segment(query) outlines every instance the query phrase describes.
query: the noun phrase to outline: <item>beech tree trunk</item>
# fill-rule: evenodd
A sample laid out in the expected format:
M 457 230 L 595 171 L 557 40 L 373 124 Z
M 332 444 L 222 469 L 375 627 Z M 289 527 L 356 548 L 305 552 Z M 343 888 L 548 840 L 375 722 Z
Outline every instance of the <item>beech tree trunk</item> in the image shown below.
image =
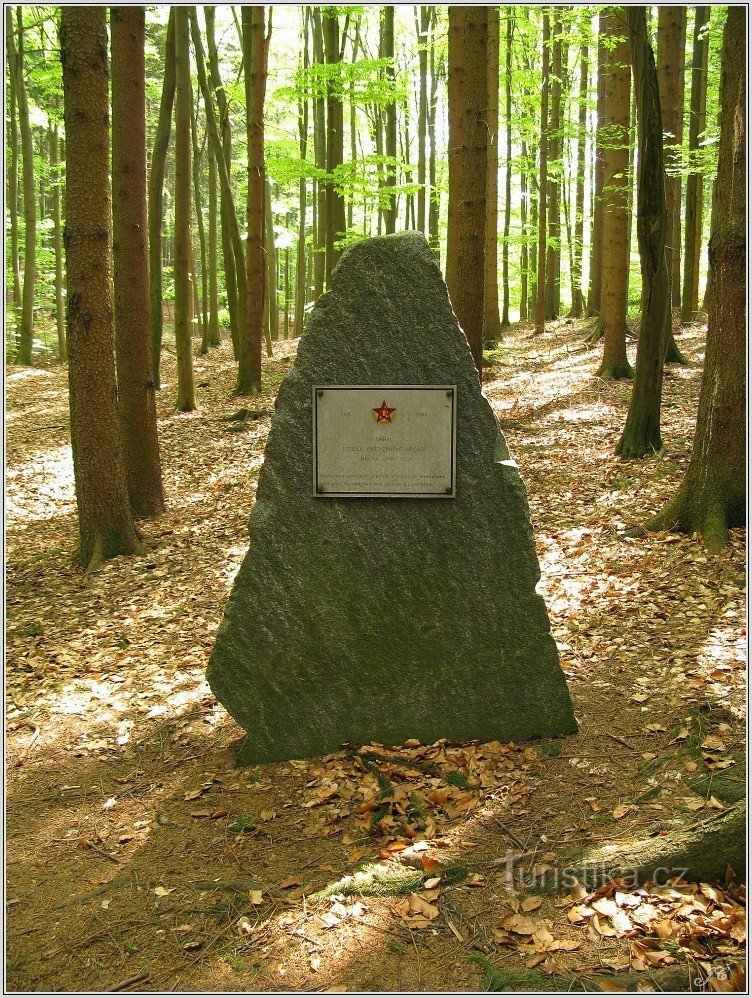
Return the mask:
M 528 185 L 527 149 L 524 140 L 521 145 L 520 192 L 520 213 L 521 235 L 520 268 L 520 294 L 519 315 L 521 323 L 528 320 L 529 246 L 528 215 Z
M 542 47 L 541 110 L 541 133 L 539 159 L 539 191 L 537 224 L 538 238 L 535 323 L 535 335 L 542 335 L 545 331 L 546 303 L 546 268 L 547 220 L 548 154 L 549 143 L 548 134 L 549 63 L 550 29 L 548 8 L 544 8 L 543 14 Z
M 61 187 L 63 183 L 60 166 L 58 126 L 56 122 L 49 130 L 50 167 L 51 177 L 51 206 L 53 229 L 53 247 L 55 259 L 55 309 L 59 359 L 63 362 L 67 361 L 67 351 L 65 321 L 65 290 L 61 204 Z
M 603 225 L 604 151 L 606 134 L 606 82 L 609 71 L 609 54 L 604 31 L 603 14 L 599 18 L 598 44 L 597 53 L 597 125 L 595 141 L 595 154 L 593 204 L 590 255 L 588 306 L 588 313 L 600 315 L 602 302 L 603 255 Z
M 684 324 L 693 323 L 698 311 L 700 250 L 701 246 L 703 207 L 703 174 L 694 168 L 687 178 L 685 213 L 683 286 L 681 308 L 681 319 Z M 709 6 L 697 6 L 695 10 L 694 41 L 689 121 L 689 147 L 690 164 L 697 155 L 705 130 L 709 38 L 707 29 L 710 12 Z
M 343 164 L 344 123 L 343 119 L 342 78 L 340 70 L 329 69 L 326 108 L 327 125 L 326 136 L 326 168 L 327 172 L 326 193 L 326 279 L 328 284 L 333 270 L 341 255 L 342 251 L 338 244 L 346 233 L 346 215 L 344 198 L 335 180 L 337 168 Z M 330 6 L 324 8 L 323 27 L 325 62 L 331 67 L 338 66 L 341 61 L 339 46 L 340 42 L 338 8 Z
M 499 139 L 499 35 L 500 31 L 498 6 L 486 6 L 488 51 L 486 60 L 488 105 L 486 117 L 487 126 L 486 201 L 484 265 L 483 343 L 487 346 L 495 345 L 500 337 L 501 325 L 499 313 L 498 274 L 498 179 L 499 157 L 498 149 Z
M 313 275 L 314 285 L 314 301 L 323 294 L 326 280 L 326 233 L 328 228 L 327 217 L 328 208 L 326 183 L 318 176 L 316 181 Z M 318 172 L 325 172 L 327 159 L 326 101 L 324 96 L 318 92 L 313 101 L 314 121 L 313 139 L 314 143 L 314 161 Z M 321 8 L 315 5 L 312 10 L 313 32 L 313 63 L 323 65 L 325 61 L 322 17 Z
M 574 235 L 572 251 L 571 293 L 572 297 L 571 317 L 582 317 L 585 311 L 585 303 L 582 285 L 582 271 L 585 204 L 585 172 L 588 80 L 589 63 L 588 56 L 588 46 L 585 41 L 580 47 L 579 62 L 580 72 L 578 98 L 578 121 L 575 190 L 575 204 Z
M 450 109 L 449 126 L 449 199 L 450 211 L 447 241 L 447 271 L 450 296 L 455 314 L 467 338 L 477 370 L 482 377 L 484 252 L 484 226 L 478 222 L 486 217 L 487 149 L 487 14 L 485 6 L 449 6 Z M 474 72 L 466 72 L 464 67 L 473 67 Z
M 217 174 L 215 154 L 210 142 L 208 148 L 208 266 L 209 288 L 209 347 L 218 347 L 220 343 L 218 308 L 218 289 L 217 218 Z
M 266 342 L 267 356 L 271 357 L 273 353 L 272 340 L 279 340 L 278 256 L 275 243 L 271 185 L 266 178 L 264 185 L 264 284 L 267 310 L 266 333 Z
M 672 307 L 678 307 L 678 298 L 674 300 L 673 293 L 675 268 L 673 259 L 680 254 L 680 203 L 681 199 L 680 176 L 675 172 L 681 166 L 681 142 L 683 127 L 683 99 L 684 47 L 686 23 L 686 7 L 674 7 L 660 6 L 659 10 L 657 38 L 657 64 L 664 132 L 666 137 L 664 144 L 667 171 L 665 184 L 667 221 L 666 242 L 666 254 Z M 674 339 L 672 312 L 670 307 L 667 313 L 667 347 L 666 362 L 688 363 L 686 357 L 681 353 Z
M 64 6 L 61 10 L 60 43 L 66 137 L 66 220 L 65 243 L 68 285 L 67 340 L 68 344 L 71 439 L 79 523 L 79 561 L 89 572 L 108 558 L 142 551 L 129 507 L 118 427 L 110 262 L 109 120 L 106 7 Z
M 604 352 L 598 375 L 605 379 L 630 378 L 633 372 L 626 353 L 626 318 L 629 269 L 630 127 L 630 51 L 626 25 L 626 9 L 622 7 L 605 7 L 600 14 L 599 33 L 609 42 L 604 69 L 605 81 L 604 105 L 603 160 L 602 257 L 599 263 L 602 273 L 600 312 L 604 329 Z
M 165 508 L 159 451 L 155 394 L 150 362 L 149 269 L 147 215 L 145 42 L 145 8 L 140 6 L 110 7 L 112 60 L 112 196 L 115 336 L 119 423 L 126 484 L 131 511 L 136 518 L 156 515 Z
M 299 181 L 299 221 L 296 260 L 296 292 L 294 316 L 294 336 L 299 337 L 303 333 L 305 310 L 307 297 L 306 264 L 306 236 L 307 188 L 305 176 L 300 176 Z M 300 98 L 298 112 L 299 152 L 301 161 L 305 161 L 308 147 L 308 126 L 309 108 L 307 96 L 304 91 Z M 309 62 L 309 34 L 310 12 L 306 10 L 303 27 L 303 48 L 301 66 L 304 78 L 308 80 Z
M 562 144 L 562 24 L 558 7 L 553 7 L 552 42 L 552 58 L 550 88 L 550 114 L 548 126 L 548 161 L 547 206 L 548 237 L 546 255 L 546 318 L 551 319 L 558 317 L 560 310 L 561 230 Z
M 263 6 L 254 5 L 242 7 L 242 29 L 246 107 L 248 160 L 246 282 L 248 299 L 245 312 L 245 321 L 241 334 L 235 395 L 246 396 L 260 390 L 263 334 L 264 266 L 264 193 L 265 173 L 264 150 L 264 106 L 267 71 L 267 52 L 268 40 L 265 35 L 265 10 Z
M 746 387 L 745 372 L 746 338 L 746 41 L 745 7 L 729 6 L 723 37 L 720 95 L 721 108 L 718 169 L 709 252 L 710 263 L 708 337 L 695 435 L 690 464 L 677 494 L 645 527 L 649 530 L 678 529 L 689 534 L 700 533 L 711 551 L 721 550 L 729 541 L 728 530 L 746 524 Z
M 512 7 L 506 7 L 505 87 L 505 123 L 506 145 L 505 184 L 505 198 L 502 251 L 502 303 L 501 326 L 507 328 L 510 324 L 509 251 L 511 216 L 512 164 L 512 49 L 514 34 L 514 13 Z
M 7 193 L 11 240 L 11 262 L 13 285 L 13 301 L 15 313 L 16 327 L 19 331 L 22 305 L 22 295 L 20 269 L 20 244 L 18 211 L 19 203 L 19 187 L 18 172 L 20 143 L 17 116 L 17 101 L 15 81 L 16 74 L 13 61 L 17 58 L 13 41 L 13 8 L 9 5 L 5 8 L 6 28 L 6 41 L 8 61 L 8 87 L 6 95 L 9 114 L 8 123 L 8 144 L 10 151 L 10 158 L 7 175 L 8 181 Z
M 208 313 L 209 303 L 206 230 L 203 207 L 203 197 L 201 187 L 202 159 L 202 150 L 198 140 L 198 102 L 194 100 L 193 90 L 191 96 L 192 113 L 191 128 L 192 150 L 192 172 L 194 207 L 199 245 L 198 261 L 200 265 L 200 275 L 198 274 L 197 259 L 195 255 L 195 242 L 193 246 L 194 252 L 193 262 L 194 268 L 193 277 L 195 310 L 200 322 L 201 341 L 200 354 L 208 353 L 209 343 L 209 317 Z
M 175 105 L 175 160 L 174 285 L 175 289 L 174 318 L 178 377 L 176 409 L 183 412 L 196 410 L 192 346 L 191 257 L 191 196 L 192 186 L 191 163 L 191 100 L 189 18 L 189 8 L 177 6 L 175 10 L 175 62 L 176 82 Z
M 436 47 L 435 43 L 436 21 L 436 7 L 430 7 L 430 43 L 429 60 L 430 92 L 427 124 L 429 148 L 428 177 L 428 241 L 435 254 L 437 263 L 440 263 L 439 223 L 440 201 L 440 191 L 436 183 L 436 111 L 438 96 L 438 75 L 436 61 Z
M 36 253 L 37 233 L 36 192 L 34 166 L 34 144 L 23 67 L 23 32 L 22 7 L 17 7 L 17 40 L 14 36 L 11 23 L 6 39 L 9 68 L 14 78 L 14 91 L 17 103 L 21 140 L 24 217 L 24 262 L 22 292 L 22 305 L 18 348 L 16 360 L 19 364 L 31 365 L 34 333 L 34 310 L 36 283 Z
M 416 26 L 417 30 L 419 70 L 418 142 L 418 180 L 419 189 L 417 197 L 417 229 L 427 234 L 427 218 L 426 207 L 428 191 L 426 187 L 427 169 L 426 153 L 428 118 L 428 34 L 430 25 L 431 7 L 421 4 Z
M 396 231 L 397 210 L 396 179 L 397 145 L 397 111 L 395 95 L 390 95 L 385 108 L 385 121 L 384 136 L 387 161 L 385 174 L 386 202 L 383 212 L 385 232 L 387 235 Z M 394 67 L 394 5 L 384 5 L 381 9 L 381 57 L 390 61 L 385 68 L 384 74 L 387 85 L 393 88 L 395 76 Z
M 168 22 L 163 71 L 162 95 L 151 157 L 151 169 L 148 181 L 149 281 L 149 302 L 152 380 L 156 391 L 161 388 L 160 365 L 163 330 L 163 249 L 162 245 L 163 203 L 167 149 L 169 144 L 175 91 L 175 9 L 171 8 Z
M 631 6 L 627 10 L 631 54 L 635 81 L 635 97 L 639 127 L 638 141 L 639 157 L 637 204 L 637 232 L 642 274 L 642 310 L 635 371 L 635 380 L 625 427 L 615 452 L 623 458 L 639 457 L 661 450 L 660 416 L 664 361 L 666 350 L 666 312 L 671 305 L 666 256 L 666 231 L 665 172 L 663 154 L 663 130 L 657 71 L 649 41 L 644 6 Z

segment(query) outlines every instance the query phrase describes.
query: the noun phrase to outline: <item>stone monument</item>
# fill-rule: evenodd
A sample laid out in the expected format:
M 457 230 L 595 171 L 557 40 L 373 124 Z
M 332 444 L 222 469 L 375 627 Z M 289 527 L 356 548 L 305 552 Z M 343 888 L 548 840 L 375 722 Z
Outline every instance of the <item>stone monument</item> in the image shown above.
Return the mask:
M 332 275 L 331 289 L 317 301 L 299 345 L 296 363 L 280 387 L 249 527 L 250 548 L 236 578 L 206 673 L 213 692 L 248 734 L 238 762 L 257 763 L 324 754 L 349 744 L 481 740 L 511 741 L 575 732 L 576 721 L 543 601 L 536 591 L 539 573 L 525 489 L 492 410 L 482 393 L 468 345 L 453 313 L 445 285 L 428 244 L 419 233 L 365 239 L 346 251 Z

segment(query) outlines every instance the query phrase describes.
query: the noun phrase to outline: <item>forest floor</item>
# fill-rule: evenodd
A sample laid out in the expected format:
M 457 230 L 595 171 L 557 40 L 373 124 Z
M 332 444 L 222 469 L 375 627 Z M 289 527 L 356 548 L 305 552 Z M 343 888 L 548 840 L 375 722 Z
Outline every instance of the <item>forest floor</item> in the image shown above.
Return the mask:
M 727 551 L 709 556 L 699 540 L 672 533 L 625 541 L 620 535 L 672 496 L 688 460 L 697 408 L 705 330 L 695 326 L 678 337 L 692 364 L 667 370 L 663 412 L 665 456 L 624 463 L 612 455 L 625 418 L 631 386 L 595 378 L 599 351 L 582 350 L 583 329 L 563 320 L 538 339 L 517 327 L 492 355 L 484 389 L 499 416 L 529 492 L 546 601 L 581 727 L 577 735 L 525 745 L 409 746 L 381 769 L 395 787 L 390 813 L 367 835 L 379 791 L 373 773 L 348 755 L 237 770 L 232 765 L 243 734 L 211 696 L 203 675 L 231 582 L 247 547 L 247 525 L 270 421 L 266 414 L 242 427 L 225 419 L 240 407 L 230 396 L 235 371 L 228 346 L 195 361 L 199 412 L 175 414 L 175 358 L 167 354 L 158 421 L 168 510 L 144 528 L 147 556 L 115 559 L 88 578 L 75 563 L 76 527 L 65 368 L 7 369 L 7 987 L 11 990 L 514 990 L 546 983 L 574 990 L 618 990 L 617 975 L 631 968 L 650 991 L 664 967 L 678 967 L 687 990 L 736 990 L 744 935 L 743 888 L 682 884 L 641 891 L 613 886 L 599 897 L 542 897 L 533 880 L 576 847 L 636 840 L 672 821 L 718 811 L 744 791 L 745 535 L 737 530 Z M 265 366 L 266 392 L 248 404 L 269 413 L 280 379 L 291 367 L 297 343 L 279 343 Z M 529 876 L 525 894 L 509 879 L 509 860 Z M 404 766 L 405 756 L 430 761 L 429 774 Z M 422 816 L 410 815 L 404 804 L 411 794 L 423 802 Z

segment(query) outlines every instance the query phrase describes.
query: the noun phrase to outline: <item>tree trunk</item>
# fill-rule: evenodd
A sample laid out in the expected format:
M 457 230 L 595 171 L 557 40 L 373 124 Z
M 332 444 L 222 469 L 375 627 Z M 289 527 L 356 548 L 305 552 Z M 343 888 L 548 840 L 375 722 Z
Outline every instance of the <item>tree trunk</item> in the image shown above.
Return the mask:
M 194 246 L 194 271 L 193 275 L 194 287 L 194 300 L 196 304 L 196 311 L 200 318 L 201 335 L 200 354 L 207 354 L 209 346 L 209 317 L 208 313 L 209 303 L 206 230 L 204 219 L 202 190 L 201 192 L 202 152 L 198 139 L 198 103 L 191 92 L 191 101 L 193 111 L 191 125 L 192 151 L 192 171 L 194 206 L 199 244 L 200 279 L 200 301 L 199 297 L 199 285 Z
M 686 7 L 675 7 L 659 6 L 657 62 L 664 132 L 669 138 L 664 147 L 667 168 L 665 185 L 667 222 L 666 241 L 666 254 L 671 295 L 671 306 L 678 307 L 678 300 L 673 298 L 674 257 L 679 255 L 680 234 L 679 229 L 681 191 L 678 170 L 681 164 L 681 139 L 683 128 L 683 99 L 684 47 L 686 24 Z M 687 360 L 676 345 L 673 334 L 672 311 L 670 307 L 667 313 L 667 347 L 666 362 L 676 362 L 686 364 Z
M 584 231 L 585 199 L 585 163 L 586 151 L 587 117 L 588 73 L 589 68 L 587 43 L 583 42 L 580 47 L 580 71 L 578 101 L 578 123 L 576 165 L 574 237 L 572 251 L 571 295 L 572 299 L 571 317 L 583 317 L 585 304 L 582 286 L 582 270 Z
M 145 39 L 145 7 L 110 7 L 112 60 L 112 200 L 114 291 L 114 319 L 118 397 L 118 415 L 126 483 L 131 512 L 136 518 L 153 516 L 165 509 L 159 450 L 155 396 L 150 360 L 149 271 L 147 213 Z
M 488 50 L 486 59 L 488 106 L 486 117 L 487 129 L 486 198 L 484 272 L 483 345 L 492 346 L 499 342 L 501 330 L 499 311 L 498 276 L 498 227 L 499 109 L 498 105 L 499 95 L 500 36 L 499 9 L 495 5 L 486 8 L 487 16 L 487 32 Z
M 387 196 L 383 215 L 386 234 L 394 233 L 396 229 L 397 211 L 396 182 L 397 139 L 396 100 L 394 92 L 394 6 L 386 5 L 381 7 L 381 36 L 380 57 L 389 61 L 384 71 L 385 79 L 389 92 L 385 109 L 385 155 L 387 159 L 385 176 Z
M 637 203 L 637 232 L 642 274 L 642 306 L 634 384 L 625 428 L 615 452 L 623 458 L 639 457 L 661 450 L 660 416 L 664 361 L 666 350 L 666 312 L 670 307 L 670 294 L 665 250 L 666 232 L 665 172 L 663 154 L 663 130 L 657 71 L 648 37 L 644 6 L 634 6 L 627 9 L 630 45 L 635 82 L 635 99 L 639 124 L 638 144 L 639 160 Z
M 16 363 L 29 365 L 32 361 L 34 326 L 34 309 L 36 282 L 36 227 L 37 223 L 34 163 L 34 144 L 23 67 L 23 36 L 22 7 L 18 7 L 17 50 L 12 26 L 6 37 L 9 67 L 14 77 L 14 90 L 17 102 L 21 141 L 24 213 L 24 260 L 21 320 Z
M 209 64 L 214 88 L 222 117 L 221 133 L 217 119 L 206 73 L 203 46 L 195 7 L 189 7 L 190 23 L 198 80 L 204 103 L 208 136 L 214 150 L 220 186 L 223 250 L 233 345 L 239 361 L 239 343 L 243 326 L 247 319 L 247 304 L 245 257 L 239 224 L 236 212 L 230 172 L 231 158 L 228 109 L 220 79 L 215 46 L 214 57 L 210 54 Z M 210 8 L 206 8 L 208 44 L 213 44 L 213 22 L 209 15 Z
M 10 161 L 8 167 L 8 205 L 11 240 L 11 262 L 13 282 L 13 299 L 15 314 L 16 328 L 20 331 L 20 319 L 22 304 L 19 245 L 20 245 L 18 212 L 19 196 L 18 166 L 19 162 L 19 136 L 17 116 L 17 101 L 15 81 L 16 74 L 13 62 L 16 58 L 13 42 L 13 10 L 10 5 L 5 8 L 6 24 L 6 37 L 8 60 L 8 79 L 7 102 L 9 111 L 8 132 L 8 143 L 10 150 Z
M 626 9 L 622 7 L 605 7 L 600 14 L 599 34 L 609 43 L 604 70 L 605 75 L 603 153 L 602 259 L 598 265 L 602 268 L 601 307 L 600 312 L 604 327 L 604 352 L 598 375 L 605 379 L 630 378 L 633 374 L 626 352 L 626 318 L 629 269 L 630 125 L 630 52 L 626 24 Z
M 53 232 L 53 245 L 55 260 L 55 305 L 58 351 L 58 356 L 61 362 L 67 361 L 67 352 L 65 322 L 65 289 L 61 208 L 61 188 L 63 181 L 59 164 L 59 150 L 60 142 L 57 123 L 49 127 L 50 170 L 51 174 L 51 201 Z
M 512 183 L 512 53 L 514 30 L 514 12 L 512 7 L 507 7 L 505 15 L 506 26 L 505 73 L 505 122 L 506 144 L 505 185 L 505 199 L 502 256 L 502 306 L 501 323 L 502 327 L 508 327 L 510 323 L 509 250 L 511 217 Z
M 307 191 L 305 176 L 301 174 L 299 181 L 299 222 L 296 261 L 296 292 L 294 318 L 294 337 L 302 336 L 304 324 L 307 285 L 306 278 L 306 225 Z M 302 164 L 306 161 L 308 142 L 308 97 L 304 90 L 299 100 L 298 119 L 299 143 L 299 155 Z M 309 35 L 310 13 L 307 8 L 304 17 L 303 36 L 302 73 L 308 87 L 309 57 Z
M 548 136 L 549 147 L 548 156 L 547 209 L 548 237 L 546 256 L 546 319 L 557 318 L 560 311 L 561 225 L 562 125 L 562 24 L 558 6 L 553 8 L 554 14 L 553 21 L 552 58 L 550 91 L 551 103 Z
M 486 61 L 488 56 L 486 7 L 451 6 L 449 10 L 449 214 L 447 238 L 447 282 L 454 311 L 468 341 L 477 370 L 482 378 L 484 250 L 484 228 L 477 223 L 486 216 L 487 154 L 487 84 Z M 465 72 L 466 66 L 472 66 L 475 72 Z
M 247 209 L 248 236 L 246 258 L 246 282 L 248 299 L 245 314 L 245 322 L 241 334 L 237 381 L 234 394 L 240 396 L 250 395 L 260 390 L 263 334 L 264 265 L 264 195 L 265 173 L 264 148 L 264 105 L 266 85 L 268 39 L 265 35 L 265 8 L 255 5 L 242 7 L 242 28 L 247 129 L 248 167 Z
M 687 178 L 685 213 L 683 288 L 681 306 L 681 320 L 685 325 L 694 322 L 698 311 L 700 250 L 701 246 L 703 205 L 703 173 L 696 168 L 696 159 L 705 130 L 709 37 L 708 26 L 710 11 L 709 6 L 697 6 L 695 10 L 695 18 L 689 122 L 689 152 L 691 171 Z
M 275 241 L 271 186 L 267 178 L 264 185 L 264 258 L 265 267 L 264 274 L 264 284 L 268 310 L 267 314 L 268 320 L 266 325 L 267 335 L 266 342 L 267 356 L 273 356 L 272 341 L 279 339 L 279 304 L 278 281 L 278 256 Z
M 189 18 L 189 8 L 177 6 L 175 10 L 175 65 L 176 77 L 175 114 L 174 273 L 175 300 L 174 305 L 174 317 L 178 383 L 176 409 L 183 412 L 196 410 L 192 349 L 191 256 L 191 197 L 192 185 L 191 162 L 191 100 Z
M 336 7 L 324 7 L 323 27 L 325 62 L 331 67 L 328 78 L 326 110 L 327 121 L 326 140 L 326 278 L 329 285 L 332 271 L 341 256 L 342 250 L 338 243 L 346 234 L 346 219 L 344 198 L 337 185 L 336 174 L 343 161 L 343 145 L 344 137 L 343 116 L 341 60 L 339 46 L 339 21 Z
M 720 96 L 721 104 L 718 172 L 715 187 L 714 222 L 709 245 L 710 279 L 707 345 L 693 449 L 686 475 L 675 497 L 645 527 L 655 531 L 676 528 L 691 535 L 701 533 L 709 549 L 716 552 L 728 543 L 728 530 L 746 524 L 745 407 L 746 309 L 746 176 L 745 7 L 729 6 L 723 37 Z
M 549 53 L 550 37 L 549 14 L 547 8 L 543 8 L 543 15 L 541 98 L 541 123 L 539 181 L 538 231 L 537 271 L 535 321 L 535 335 L 541 335 L 545 332 L 546 296 L 547 200 L 546 194 L 548 183 L 548 146 Z
M 217 174 L 215 154 L 210 142 L 208 148 L 208 265 L 209 287 L 209 347 L 216 347 L 220 345 L 220 340 L 218 310 L 218 289 L 217 272 L 218 268 L 217 245 Z
M 609 54 L 604 33 L 602 29 L 603 13 L 599 17 L 597 76 L 597 124 L 595 140 L 595 155 L 592 224 L 590 250 L 588 313 L 600 315 L 602 302 L 603 250 L 603 222 L 604 154 L 606 142 L 606 113 L 605 105 L 607 76 L 609 72 Z
M 149 302 L 152 381 L 156 390 L 161 387 L 160 372 L 160 363 L 163 332 L 163 289 L 162 284 L 163 262 L 162 235 L 163 213 L 163 195 L 165 178 L 166 156 L 169 143 L 175 91 L 175 8 L 171 8 L 168 23 L 164 62 L 164 71 L 160 107 L 151 155 L 151 169 L 148 182 L 149 282 Z
M 417 27 L 419 71 L 418 141 L 418 162 L 417 227 L 420 232 L 427 233 L 427 224 L 426 203 L 427 199 L 426 178 L 426 152 L 428 121 L 428 34 L 430 25 L 431 7 L 422 4 L 418 9 Z
M 326 280 L 326 232 L 328 228 L 327 217 L 328 208 L 326 183 L 321 178 L 321 174 L 327 171 L 327 159 L 326 102 L 324 96 L 318 95 L 322 85 L 319 82 L 313 103 L 314 117 L 314 160 L 317 171 L 316 188 L 313 271 L 314 287 L 314 301 L 323 294 Z M 313 26 L 313 61 L 315 65 L 324 65 L 324 46 L 321 8 L 315 5 L 312 10 Z
M 521 323 L 528 321 L 528 307 L 529 295 L 528 291 L 529 257 L 528 206 L 528 198 L 527 151 L 526 144 L 523 140 L 521 147 L 520 188 L 520 213 L 521 235 L 520 268 L 520 296 L 519 315 Z
M 67 335 L 69 358 L 70 421 L 75 485 L 79 519 L 79 562 L 90 571 L 108 558 L 142 551 L 129 507 L 118 428 L 110 263 L 109 122 L 106 8 L 100 7 L 64 6 L 61 10 L 60 40 L 66 137 L 66 223 L 65 240 L 68 286 Z
M 674 179 L 675 187 L 672 228 L 675 251 L 672 255 L 672 269 L 670 274 L 672 307 L 681 312 L 681 251 L 682 241 L 681 237 L 682 219 L 682 177 L 679 173 Z M 681 167 L 682 157 L 681 153 L 684 131 L 685 77 L 685 61 L 687 18 L 687 7 L 680 7 L 676 9 L 681 12 L 681 36 L 678 46 L 680 57 L 680 71 L 677 78 L 676 105 L 678 112 L 676 123 L 677 130 L 673 140 L 676 148 L 675 160 L 677 168 Z
M 435 32 L 436 28 L 436 9 L 431 6 L 430 23 L 430 31 L 431 35 L 429 57 L 430 91 L 427 126 L 429 149 L 428 176 L 428 241 L 434 252 L 438 264 L 440 264 L 439 220 L 440 208 L 440 192 L 436 182 L 436 111 L 438 95 L 438 76 L 436 62 Z

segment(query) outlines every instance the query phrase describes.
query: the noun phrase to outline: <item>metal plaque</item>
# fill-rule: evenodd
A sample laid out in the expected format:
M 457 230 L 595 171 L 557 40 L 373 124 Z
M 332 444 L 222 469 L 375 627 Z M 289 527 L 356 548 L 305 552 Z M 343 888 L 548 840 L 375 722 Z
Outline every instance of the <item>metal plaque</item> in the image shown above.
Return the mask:
M 455 494 L 456 450 L 456 386 L 315 386 L 313 390 L 313 491 L 317 497 L 453 498 Z

